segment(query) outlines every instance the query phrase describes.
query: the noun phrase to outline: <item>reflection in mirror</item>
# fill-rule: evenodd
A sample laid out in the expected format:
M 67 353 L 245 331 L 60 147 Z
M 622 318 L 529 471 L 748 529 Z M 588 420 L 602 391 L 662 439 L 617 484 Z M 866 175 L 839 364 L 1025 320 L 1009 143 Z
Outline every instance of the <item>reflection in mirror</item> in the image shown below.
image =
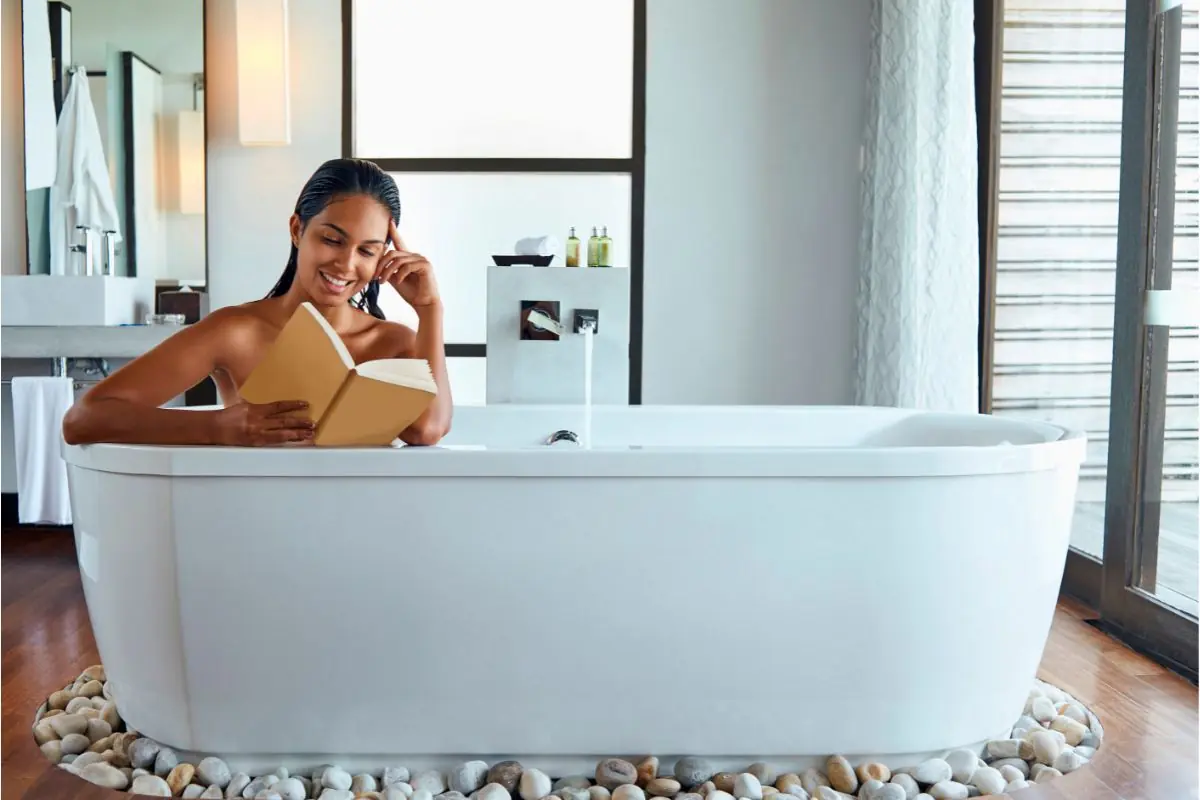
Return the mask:
M 27 230 L 30 274 L 151 276 L 161 285 L 204 286 L 206 278 L 205 207 L 204 0 L 23 0 L 23 17 Z

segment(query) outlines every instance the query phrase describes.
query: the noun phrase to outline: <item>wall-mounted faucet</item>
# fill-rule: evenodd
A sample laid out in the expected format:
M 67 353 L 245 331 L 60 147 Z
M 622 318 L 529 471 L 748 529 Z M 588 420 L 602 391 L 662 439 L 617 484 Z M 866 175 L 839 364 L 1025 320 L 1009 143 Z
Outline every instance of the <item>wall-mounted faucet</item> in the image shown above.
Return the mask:
M 574 325 L 573 329 L 575 333 L 582 333 L 590 329 L 593 335 L 598 334 L 598 309 L 576 309 L 574 313 Z

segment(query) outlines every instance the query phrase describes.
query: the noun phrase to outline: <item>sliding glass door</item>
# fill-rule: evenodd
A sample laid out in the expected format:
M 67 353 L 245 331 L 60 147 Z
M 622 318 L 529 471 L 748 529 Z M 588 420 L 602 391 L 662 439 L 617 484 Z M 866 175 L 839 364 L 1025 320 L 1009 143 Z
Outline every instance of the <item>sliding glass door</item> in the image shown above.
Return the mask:
M 1126 57 L 1112 382 L 1112 395 L 1101 608 L 1104 623 L 1127 638 L 1194 673 L 1197 665 L 1197 575 L 1200 508 L 1197 501 L 1198 380 L 1200 297 L 1197 293 L 1198 182 L 1197 135 L 1200 128 L 1197 50 L 1199 0 L 1130 2 L 1126 26 Z
M 983 273 L 988 291 L 983 410 L 999 415 L 1041 418 L 1087 431 L 1090 446 L 1082 470 L 1064 589 L 1099 610 L 1100 623 L 1127 641 L 1195 674 L 1197 657 L 1198 487 L 1200 392 L 1197 277 L 1200 116 L 1200 0 L 996 0 L 998 54 L 991 79 L 996 102 L 994 220 Z

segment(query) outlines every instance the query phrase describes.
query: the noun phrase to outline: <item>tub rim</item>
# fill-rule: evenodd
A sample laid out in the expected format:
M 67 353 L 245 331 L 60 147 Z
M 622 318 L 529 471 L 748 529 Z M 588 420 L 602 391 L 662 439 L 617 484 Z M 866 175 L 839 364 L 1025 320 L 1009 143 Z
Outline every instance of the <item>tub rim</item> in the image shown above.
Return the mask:
M 442 445 L 431 447 L 316 448 L 291 446 L 253 447 L 108 444 L 62 445 L 61 454 L 70 468 L 120 474 L 172 477 L 418 478 L 425 477 L 702 477 L 901 478 L 991 475 L 1079 469 L 1086 457 L 1086 432 L 1045 421 L 1004 418 L 1004 424 L 1020 426 L 1043 437 L 1042 441 L 996 445 L 792 446 L 625 446 L 582 449 L 536 445 L 512 446 Z M 848 406 L 619 406 L 661 413 L 676 408 L 716 414 L 737 410 L 834 412 L 842 410 L 895 412 L 899 414 L 973 418 L 991 415 Z M 546 406 L 545 410 L 573 408 L 577 406 Z M 511 413 L 521 407 L 501 406 Z

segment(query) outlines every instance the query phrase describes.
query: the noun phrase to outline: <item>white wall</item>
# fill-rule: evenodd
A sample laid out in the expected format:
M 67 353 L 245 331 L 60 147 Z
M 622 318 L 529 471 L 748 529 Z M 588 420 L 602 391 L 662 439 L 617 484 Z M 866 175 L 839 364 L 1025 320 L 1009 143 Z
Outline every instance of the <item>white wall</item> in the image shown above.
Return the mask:
M 647 150 L 643 399 L 644 403 L 850 403 L 852 396 L 854 317 L 859 219 L 859 157 L 866 98 L 869 21 L 869 0 L 648 0 Z
M 289 252 L 288 222 L 303 184 L 323 161 L 341 156 L 341 12 L 339 0 L 289 0 L 291 74 L 291 146 L 284 147 L 243 148 L 237 139 L 235 12 L 233 0 L 208 0 L 208 42 L 207 106 L 209 129 L 208 161 L 210 302 L 214 308 L 264 297 L 283 271 Z
M 0 113 L 0 235 L 0 274 L 20 274 L 25 272 L 26 248 L 24 225 L 25 217 L 23 115 L 23 59 L 22 54 L 21 3 L 9 0 L 0 4 Z
M 869 0 L 648 0 L 647 154 L 643 400 L 648 403 L 850 403 L 859 217 L 859 154 L 864 114 Z M 292 146 L 285 148 L 244 149 L 236 142 L 236 82 L 232 0 L 209 0 L 209 192 L 221 201 L 210 204 L 210 280 L 214 308 L 264 296 L 278 276 L 287 257 L 286 223 L 302 184 L 322 160 L 340 155 L 340 33 L 338 0 L 292 0 Z

